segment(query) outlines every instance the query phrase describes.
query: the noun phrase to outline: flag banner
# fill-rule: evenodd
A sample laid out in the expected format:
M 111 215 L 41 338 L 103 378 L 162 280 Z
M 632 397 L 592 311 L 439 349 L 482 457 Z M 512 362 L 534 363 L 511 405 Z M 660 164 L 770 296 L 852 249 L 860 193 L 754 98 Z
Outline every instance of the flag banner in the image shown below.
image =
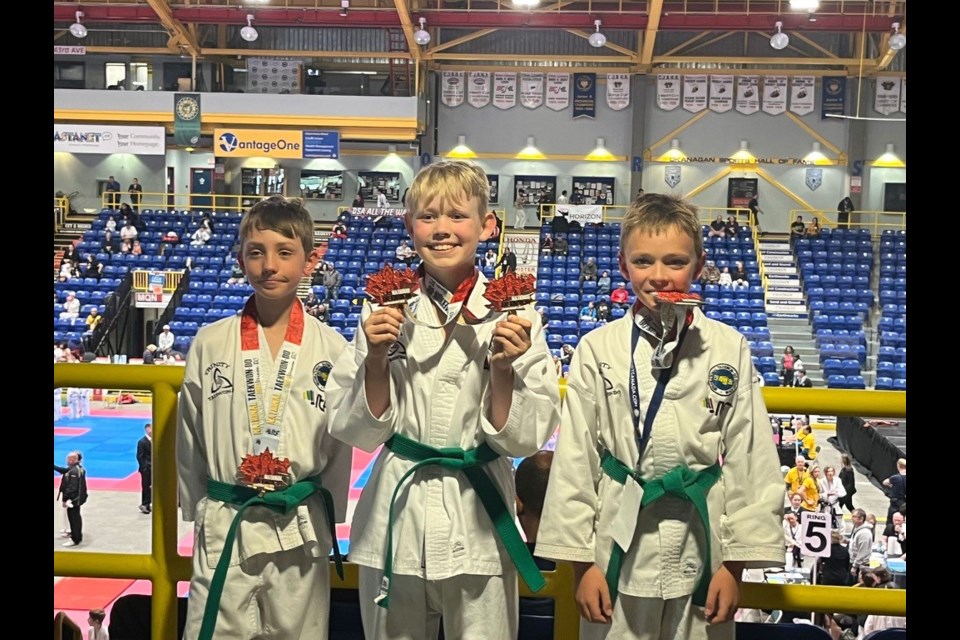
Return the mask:
M 733 108 L 734 88 L 734 77 L 731 75 L 710 75 L 710 90 L 709 107 L 711 111 L 719 113 L 728 112 Z
M 812 76 L 793 76 L 791 82 L 790 111 L 798 115 L 806 115 L 813 112 L 815 105 L 815 78 Z
M 702 111 L 707 108 L 708 94 L 707 75 L 685 75 L 683 78 L 683 109 L 690 112 L 696 113 Z
M 763 112 L 773 115 L 783 114 L 786 110 L 787 102 L 787 76 L 765 76 L 763 87 L 763 101 L 762 108 Z
M 569 100 L 570 92 L 569 88 L 570 82 L 570 74 L 564 73 L 548 73 L 547 77 L 546 96 L 545 101 L 548 108 L 555 111 L 565 110 L 569 105 Z
M 737 79 L 737 89 L 736 110 L 741 113 L 749 115 L 758 112 L 760 107 L 759 84 L 759 76 L 739 76 Z
M 521 73 L 521 81 L 520 97 L 521 105 L 526 108 L 535 109 L 541 106 L 544 100 L 544 73 Z
M 630 103 L 630 74 L 612 73 L 608 73 L 606 87 L 607 85 L 606 99 L 608 107 L 615 111 L 624 110 Z
M 490 102 L 490 98 L 491 76 L 490 72 L 482 72 L 469 72 L 468 83 L 467 97 L 469 104 L 477 108 L 481 108 L 487 106 Z
M 442 85 L 441 89 L 442 103 L 449 107 L 457 107 L 464 103 L 464 72 L 448 71 L 442 72 Z
M 675 74 L 661 74 L 657 76 L 657 106 L 664 110 L 669 111 L 678 107 L 681 99 L 681 85 L 680 76 Z
M 496 72 L 494 75 L 494 84 L 493 103 L 495 107 L 502 109 L 510 109 L 516 105 L 517 87 L 517 73 L 512 73 Z

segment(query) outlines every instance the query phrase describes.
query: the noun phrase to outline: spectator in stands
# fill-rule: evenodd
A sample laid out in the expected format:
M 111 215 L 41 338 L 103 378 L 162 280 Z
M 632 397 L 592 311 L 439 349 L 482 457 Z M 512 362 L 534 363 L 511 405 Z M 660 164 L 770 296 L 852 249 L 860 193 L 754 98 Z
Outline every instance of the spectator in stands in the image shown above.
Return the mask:
M 88 640 L 109 640 L 109 636 L 107 630 L 103 625 L 106 615 L 104 609 L 97 609 L 89 610 L 87 623 L 91 626 L 88 632 Z
M 720 287 L 732 287 L 732 277 L 728 267 L 723 267 L 720 276 L 718 283 Z
M 149 365 L 155 364 L 155 354 L 157 350 L 157 346 L 153 344 L 149 344 L 143 353 L 142 358 L 142 364 Z
M 788 559 L 787 568 L 802 568 L 802 548 L 800 544 L 801 533 L 800 526 L 797 516 L 791 512 L 785 515 L 783 519 L 784 540 Z
M 131 183 L 128 187 L 128 191 L 132 207 L 137 211 L 139 211 L 140 205 L 142 198 L 142 185 L 140 185 L 138 178 L 133 178 Z
M 553 251 L 555 256 L 562 256 L 566 257 L 568 254 L 568 242 L 565 235 L 555 235 L 554 246 Z
M 563 344 L 561 348 L 561 354 L 560 359 L 562 365 L 569 365 L 572 357 L 575 351 L 574 347 L 569 344 Z
M 707 260 L 700 279 L 700 283 L 704 286 L 710 284 L 716 285 L 719 283 L 720 275 L 720 271 L 713 260 Z
M 749 201 L 747 206 L 750 211 L 750 223 L 752 227 L 756 228 L 757 232 L 764 235 L 760 228 L 759 219 L 759 215 L 764 213 L 760 208 L 758 202 L 759 194 L 755 194 Z
M 784 508 L 784 515 L 792 513 L 799 519 L 803 510 L 802 507 L 803 496 L 798 492 L 790 493 L 790 504 Z
M 59 275 L 62 278 L 71 278 L 79 276 L 79 272 L 73 261 L 65 259 L 61 261 Z
M 598 323 L 605 323 L 610 321 L 611 317 L 610 307 L 608 303 L 605 298 L 601 298 L 601 299 L 597 306 L 597 317 L 596 319 Z
M 837 503 L 842 507 L 846 507 L 848 511 L 853 512 L 855 508 L 852 501 L 852 497 L 857 491 L 854 472 L 850 455 L 845 453 L 841 455 L 841 468 L 838 475 L 843 486 L 845 495 L 841 496 Z
M 496 268 L 497 258 L 496 252 L 492 249 L 488 249 L 484 256 L 484 266 L 488 268 Z
M 120 203 L 120 197 L 121 185 L 111 174 L 104 185 L 104 191 L 107 195 L 106 202 L 108 207 L 113 208 L 119 207 Z
M 559 241 L 558 234 L 566 234 L 569 228 L 569 222 L 566 216 L 566 211 L 557 209 L 555 212 L 555 216 L 551 221 L 551 231 L 556 239 Z
M 869 567 L 869 562 L 873 544 L 873 528 L 867 521 L 867 515 L 862 508 L 853 509 L 851 516 L 853 527 L 849 540 L 848 549 L 850 556 L 850 576 L 847 583 L 851 585 L 858 581 L 861 572 Z
M 795 221 L 790 226 L 790 239 L 791 245 L 796 239 L 801 238 L 805 235 L 806 225 L 804 224 L 802 216 L 798 215 Z
M 749 286 L 747 275 L 742 261 L 735 261 L 734 269 L 731 272 L 731 276 L 732 286 L 736 288 L 745 287 Z
M 162 239 L 163 243 L 174 245 L 179 243 L 180 240 L 179 235 L 176 231 L 170 230 L 165 233 Z
M 102 320 L 102 316 L 100 316 L 98 309 L 94 306 L 90 311 L 85 321 L 86 329 L 85 335 L 92 335 L 99 325 Z
M 119 212 L 119 218 L 125 223 L 129 223 L 136 227 L 139 223 L 139 216 L 135 214 L 133 210 L 129 204 L 124 203 L 120 205 Z
M 596 295 L 601 296 L 605 296 L 610 294 L 612 283 L 609 271 L 604 269 L 597 281 L 597 288 Z
M 517 518 L 523 531 L 530 554 L 534 553 L 549 475 L 554 453 L 550 451 L 544 450 L 522 460 L 515 471 L 516 495 L 516 508 Z M 519 601 L 520 616 L 529 615 L 554 616 L 554 600 L 549 598 L 521 597 Z M 555 563 L 535 557 L 534 560 L 540 570 L 551 571 L 555 569 Z
M 594 258 L 589 256 L 583 264 L 582 262 L 579 280 L 581 288 L 585 281 L 596 281 L 598 277 L 598 267 Z
M 794 378 L 792 387 L 811 388 L 813 385 L 812 381 L 806 375 L 806 368 L 799 359 L 794 365 Z
M 79 262 L 80 258 L 79 254 L 72 242 L 68 243 L 64 249 L 63 254 L 61 260 L 69 260 L 74 263 Z
M 886 557 L 891 558 L 900 558 L 905 552 L 902 547 L 901 539 L 905 540 L 905 518 L 900 512 L 894 512 L 892 515 L 885 528 L 881 539 L 885 550 Z
M 628 309 L 630 305 L 629 300 L 629 293 L 626 287 L 626 283 L 621 282 L 615 290 L 611 293 L 610 298 L 611 303 L 614 309 Z
M 797 456 L 795 460 L 795 467 L 789 470 L 785 476 L 784 481 L 788 486 L 788 490 L 791 495 L 799 492 L 804 480 L 808 477 L 809 473 L 806 467 L 806 459 L 802 456 Z
M 377 208 L 389 208 L 389 202 L 386 193 L 380 189 L 376 189 L 377 199 Z
M 157 339 L 157 349 L 160 354 L 164 356 L 170 356 L 173 350 L 175 341 L 175 335 L 171 332 L 169 323 L 162 326 L 162 330 Z
M 317 319 L 326 324 L 330 324 L 330 313 L 329 309 L 327 305 L 323 303 L 319 303 L 313 310 L 313 314 Z
M 347 238 L 347 227 L 343 223 L 338 221 L 333 226 L 331 232 L 331 238 L 343 239 Z
M 887 522 L 891 521 L 892 514 L 900 510 L 906 500 L 906 461 L 904 457 L 897 460 L 897 473 L 884 480 L 882 485 L 887 488 L 887 495 L 889 499 L 889 504 L 887 516 Z
M 132 242 L 138 238 L 138 230 L 128 221 L 126 225 L 120 229 L 120 240 L 129 247 L 132 247 Z
M 561 195 L 557 198 L 556 205 L 564 205 L 569 204 L 569 199 L 567 190 L 562 190 Z
M 132 248 L 132 244 L 130 244 L 126 242 L 122 242 L 120 245 L 120 253 L 123 254 L 129 254 Z
M 794 366 L 796 359 L 794 349 L 791 345 L 787 345 L 784 349 L 783 354 L 781 357 L 781 373 L 783 381 L 783 386 L 793 386 L 794 372 Z
M 113 215 L 109 216 L 105 225 L 105 231 L 112 232 L 110 233 L 115 233 L 117 229 L 117 224 L 115 219 Z
M 58 315 L 61 320 L 75 320 L 78 318 L 81 306 L 80 302 L 74 293 L 70 292 L 67 296 L 63 306 L 65 310 Z
M 361 192 L 358 191 L 353 200 L 350 207 L 357 208 L 364 208 L 365 204 L 365 201 Z
M 94 254 L 88 254 L 86 262 L 84 266 L 83 277 L 88 278 L 95 278 L 99 280 L 103 274 L 104 265 L 100 262 L 96 260 Z
M 729 237 L 735 238 L 739 236 L 741 231 L 741 227 L 735 216 L 731 215 L 727 217 L 726 226 L 726 232 Z
M 143 251 L 141 244 L 138 240 L 134 240 L 133 244 L 130 250 L 130 253 L 137 256 L 142 255 Z
M 826 466 L 824 470 L 824 477 L 818 481 L 818 486 L 821 498 L 822 511 L 831 515 L 833 529 L 839 528 L 842 518 L 842 513 L 839 506 L 839 502 L 842 497 L 846 495 L 842 482 L 836 475 L 836 469 L 832 466 Z
M 312 313 L 315 308 L 321 303 L 317 298 L 312 288 L 307 294 L 307 295 L 303 302 L 304 306 L 307 311 Z
M 597 321 L 597 311 L 594 302 L 590 301 L 580 311 L 580 321 Z
M 401 241 L 400 245 L 397 246 L 395 253 L 397 260 L 407 265 L 411 265 L 417 257 L 417 255 L 413 248 L 405 241 Z
M 210 240 L 211 234 L 210 230 L 207 225 L 201 224 L 191 236 L 191 246 L 203 246 Z
M 718 214 L 715 220 L 710 223 L 708 230 L 708 237 L 717 237 L 724 238 L 726 235 L 726 225 L 723 220 L 722 215 Z
M 326 289 L 326 300 L 333 300 L 337 298 L 339 294 L 339 289 L 342 282 L 342 274 L 337 270 L 333 264 L 329 262 L 325 262 L 322 268 L 321 273 L 322 284 Z
M 819 238 L 821 234 L 821 229 L 818 217 L 813 217 L 810 223 L 806 227 L 805 233 L 805 237 L 813 239 Z
M 238 263 L 234 263 L 231 268 L 231 274 L 227 281 L 227 284 L 241 284 L 246 282 L 244 274 L 242 269 Z
M 837 208 L 838 214 L 838 226 L 843 227 L 848 227 L 850 214 L 854 209 L 854 203 L 848 195 L 840 201 Z
M 502 267 L 501 275 L 512 272 L 516 273 L 517 267 L 517 260 L 516 256 L 509 247 L 504 247 L 502 257 L 496 267 Z
M 554 247 L 554 242 L 553 238 L 550 234 L 546 234 L 543 239 L 541 245 L 540 250 L 543 255 L 548 256 L 552 254 Z

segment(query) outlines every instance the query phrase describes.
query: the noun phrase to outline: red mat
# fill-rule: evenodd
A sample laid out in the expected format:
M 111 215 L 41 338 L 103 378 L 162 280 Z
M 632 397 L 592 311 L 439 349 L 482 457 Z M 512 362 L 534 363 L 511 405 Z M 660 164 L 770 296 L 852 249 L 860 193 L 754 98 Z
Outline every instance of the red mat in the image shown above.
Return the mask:
M 53 430 L 55 436 L 80 436 L 90 431 L 90 428 L 70 427 L 60 427 L 54 426 Z
M 111 603 L 133 584 L 135 580 L 125 579 L 89 578 L 67 577 L 57 582 L 54 586 L 54 600 L 55 610 L 78 610 L 83 611 L 98 608 L 102 608 Z

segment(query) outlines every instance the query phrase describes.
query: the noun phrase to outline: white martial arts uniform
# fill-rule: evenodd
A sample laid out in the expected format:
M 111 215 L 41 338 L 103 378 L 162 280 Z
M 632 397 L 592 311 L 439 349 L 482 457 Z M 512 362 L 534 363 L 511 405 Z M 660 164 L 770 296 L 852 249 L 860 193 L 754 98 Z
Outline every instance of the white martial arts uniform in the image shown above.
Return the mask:
M 406 638 L 418 640 L 436 637 L 439 618 L 443 614 L 446 637 L 497 639 L 516 638 L 518 621 L 517 574 L 473 488 L 463 473 L 431 466 L 418 470 L 406 483 L 396 502 L 393 536 L 393 580 L 388 611 L 373 603 L 383 571 L 390 499 L 401 476 L 415 464 L 385 449 L 380 452 L 354 514 L 351 532 L 350 559 L 360 566 L 361 609 L 366 638 Z M 483 466 L 512 514 L 515 508 L 513 470 L 508 456 L 529 456 L 541 448 L 559 423 L 559 392 L 557 379 L 538 315 L 530 304 L 518 314 L 531 321 L 532 348 L 513 363 L 515 379 L 509 417 L 499 433 L 489 421 L 491 397 L 488 355 L 494 323 L 456 324 L 446 345 L 443 330 L 404 323 L 400 340 L 390 352 L 389 409 L 377 420 L 367 406 L 364 382 L 367 345 L 362 325 L 373 309 L 365 305 L 355 338 L 335 365 L 329 387 L 332 435 L 370 453 L 396 433 L 433 447 L 474 448 L 484 442 L 503 456 Z M 488 314 L 483 294 L 487 279 L 481 274 L 465 306 L 476 318 Z M 424 297 L 417 308 L 417 318 L 434 326 L 440 323 L 435 308 Z
M 62 388 L 55 388 L 53 397 L 54 403 L 53 407 L 54 409 L 54 422 L 59 421 L 62 417 Z
M 90 402 L 93 390 L 89 388 L 78 388 L 79 396 L 79 413 L 81 417 L 90 415 Z
M 782 520 L 783 486 L 762 394 L 750 383 L 753 372 L 750 350 L 742 334 L 696 311 L 675 358 L 679 358 L 668 384 L 638 471 L 645 480 L 660 478 L 679 464 L 699 472 L 723 458 L 722 477 L 707 493 L 713 573 L 725 561 L 744 561 L 747 568 L 782 566 L 784 558 Z M 570 367 L 562 423 L 538 536 L 537 555 L 544 558 L 594 563 L 605 573 L 612 549 L 611 524 L 616 520 L 624 494 L 624 486 L 612 480 L 599 468 L 602 452 L 607 450 L 629 467 L 639 459 L 629 392 L 630 348 L 635 313 L 632 308 L 624 317 L 587 334 L 578 345 Z M 672 639 L 734 638 L 733 624 L 706 625 L 701 608 L 690 603 L 703 563 L 704 534 L 693 503 L 667 496 L 641 509 L 631 546 L 624 556 L 610 638 Z M 653 348 L 646 339 L 639 339 L 636 359 L 642 421 L 657 382 L 650 362 Z
M 68 388 L 67 394 L 69 413 L 70 419 L 77 419 L 81 417 L 81 410 L 80 389 L 76 388 Z
M 514 229 L 524 229 L 526 224 L 527 215 L 524 204 L 526 204 L 524 200 L 518 197 L 515 203 L 515 222 Z
M 235 506 L 207 498 L 206 478 L 237 484 L 238 465 L 253 450 L 246 396 L 240 336 L 241 315 L 223 319 L 199 330 L 186 362 L 184 382 L 180 395 L 177 452 L 182 519 L 196 522 L 193 565 L 185 639 L 197 638 L 210 585 L 229 528 L 237 511 Z M 221 600 L 214 638 L 327 638 L 329 614 L 329 555 L 332 542 L 322 501 L 313 495 L 285 516 L 259 506 L 247 508 L 239 527 Z M 333 494 L 336 522 L 345 522 L 352 451 L 327 434 L 326 384 L 332 364 L 346 346 L 343 337 L 305 313 L 304 332 L 283 417 L 278 456 L 289 459 L 293 483 L 321 473 L 323 486 Z M 275 364 L 262 329 L 258 326 L 263 386 L 270 387 L 275 375 Z

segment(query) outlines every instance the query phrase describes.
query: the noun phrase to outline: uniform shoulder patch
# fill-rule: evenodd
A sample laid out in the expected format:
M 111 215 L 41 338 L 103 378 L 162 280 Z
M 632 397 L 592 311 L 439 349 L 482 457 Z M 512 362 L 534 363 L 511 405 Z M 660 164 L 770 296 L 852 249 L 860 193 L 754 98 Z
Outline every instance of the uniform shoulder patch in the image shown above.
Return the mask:
M 313 382 L 319 390 L 324 390 L 325 387 L 329 378 L 330 373 L 332 369 L 332 363 L 328 361 L 321 361 L 314 366 L 313 371 Z
M 728 396 L 732 394 L 737 390 L 739 381 L 739 375 L 737 369 L 730 364 L 720 363 L 711 368 L 708 375 L 708 385 L 711 390 L 716 393 L 723 396 Z

